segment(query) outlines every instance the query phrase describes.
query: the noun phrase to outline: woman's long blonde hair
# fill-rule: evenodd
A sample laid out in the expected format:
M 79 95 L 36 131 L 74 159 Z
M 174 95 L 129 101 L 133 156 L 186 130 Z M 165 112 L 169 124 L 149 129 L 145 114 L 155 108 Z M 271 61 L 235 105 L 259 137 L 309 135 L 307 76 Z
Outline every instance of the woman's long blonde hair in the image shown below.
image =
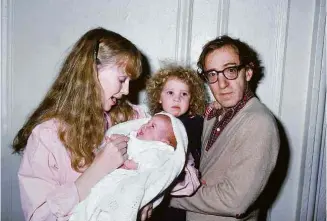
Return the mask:
M 111 124 L 114 125 L 131 120 L 136 119 L 138 114 L 137 112 L 132 106 L 132 105 L 128 100 L 128 98 L 124 96 L 123 98 L 118 100 L 116 105 L 112 107 L 109 113 L 108 114 L 110 118 Z
M 14 153 L 20 153 L 24 151 L 29 137 L 32 131 L 37 125 L 50 119 L 55 119 L 59 120 L 60 124 L 58 131 L 58 136 L 71 155 L 72 166 L 76 171 L 80 171 L 80 169 L 91 164 L 94 158 L 93 150 L 100 145 L 104 135 L 105 122 L 104 117 L 104 112 L 101 101 L 101 87 L 98 80 L 97 71 L 98 67 L 104 66 L 110 64 L 126 63 L 125 70 L 127 75 L 132 79 L 138 78 L 141 72 L 141 54 L 134 44 L 122 36 L 114 32 L 101 28 L 91 29 L 79 39 L 70 52 L 64 62 L 57 78 L 46 95 L 44 99 L 17 134 L 13 141 L 13 145 Z

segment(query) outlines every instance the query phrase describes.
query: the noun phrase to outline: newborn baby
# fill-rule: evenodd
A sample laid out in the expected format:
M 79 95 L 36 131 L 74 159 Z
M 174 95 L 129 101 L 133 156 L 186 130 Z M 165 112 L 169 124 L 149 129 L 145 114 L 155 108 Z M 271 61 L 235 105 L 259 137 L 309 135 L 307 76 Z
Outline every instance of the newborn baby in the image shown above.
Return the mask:
M 158 114 L 153 117 L 146 123 L 141 126 L 136 132 L 136 138 L 140 140 L 151 141 L 159 141 L 167 144 L 173 148 L 175 149 L 177 144 L 176 138 L 174 134 L 172 124 L 170 118 L 166 115 L 160 114 Z M 135 161 L 131 160 L 127 160 L 121 168 L 128 169 L 137 169 L 137 164 Z
M 159 141 L 164 142 L 173 147 L 176 148 L 177 142 L 174 133 L 171 120 L 169 119 L 171 118 L 166 115 L 162 114 L 158 114 L 153 117 L 147 123 L 143 124 L 137 132 L 136 137 L 141 140 L 155 141 Z
M 130 135 L 127 151 L 129 156 L 128 164 L 127 161 L 124 166 L 112 172 L 99 181 L 92 189 L 88 197 L 77 205 L 73 211 L 70 220 L 93 220 L 109 220 L 131 221 L 137 219 L 138 210 L 160 195 L 174 180 L 179 175 L 183 168 L 185 161 L 185 155 L 188 141 L 185 129 L 182 123 L 176 118 L 170 114 L 161 112 L 150 119 L 149 118 L 134 120 L 116 125 L 108 130 L 107 135 L 116 134 Z M 158 200 L 154 205 L 154 207 L 158 204 Z

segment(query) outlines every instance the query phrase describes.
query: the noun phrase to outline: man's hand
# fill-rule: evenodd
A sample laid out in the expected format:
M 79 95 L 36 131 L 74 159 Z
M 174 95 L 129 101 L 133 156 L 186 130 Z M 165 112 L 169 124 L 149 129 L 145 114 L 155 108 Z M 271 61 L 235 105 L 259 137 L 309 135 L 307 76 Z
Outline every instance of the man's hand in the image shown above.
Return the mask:
M 153 209 L 153 205 L 154 204 L 150 203 L 148 204 L 142 208 L 140 212 L 141 212 L 140 219 L 141 217 L 141 221 L 145 221 L 150 218 L 151 218 L 152 213 Z

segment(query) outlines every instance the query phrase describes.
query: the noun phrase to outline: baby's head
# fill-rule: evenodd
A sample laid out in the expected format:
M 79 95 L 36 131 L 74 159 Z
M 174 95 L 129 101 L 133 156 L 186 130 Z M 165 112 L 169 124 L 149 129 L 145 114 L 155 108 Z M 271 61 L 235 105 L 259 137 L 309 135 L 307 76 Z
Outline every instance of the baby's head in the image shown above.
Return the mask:
M 147 81 L 146 88 L 149 104 L 150 110 L 152 114 L 157 113 L 163 110 L 177 117 L 187 113 L 191 115 L 202 115 L 204 111 L 205 107 L 206 99 L 204 85 L 203 81 L 200 78 L 195 71 L 189 68 L 184 68 L 180 66 L 169 66 L 159 70 Z
M 176 148 L 177 144 L 176 138 L 174 134 L 171 120 L 169 116 L 162 114 L 158 114 L 154 116 L 147 122 L 148 123 L 142 125 L 138 131 L 136 137 L 141 140 L 158 141 L 164 142 L 173 147 Z

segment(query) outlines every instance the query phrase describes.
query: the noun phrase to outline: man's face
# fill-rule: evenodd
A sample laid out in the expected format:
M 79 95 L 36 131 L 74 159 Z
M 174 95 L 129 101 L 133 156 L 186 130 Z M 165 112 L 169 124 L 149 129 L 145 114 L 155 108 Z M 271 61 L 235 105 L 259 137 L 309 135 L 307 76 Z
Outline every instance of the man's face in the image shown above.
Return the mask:
M 150 119 L 147 123 L 141 126 L 141 127 L 137 132 L 137 133 L 136 137 L 141 140 L 145 140 L 158 141 L 167 142 L 169 136 L 172 132 L 172 127 L 170 119 L 167 115 L 156 115 Z
M 243 98 L 244 92 L 247 86 L 247 82 L 251 79 L 253 73 L 252 69 L 246 68 L 242 68 L 238 73 L 238 77 L 233 80 L 229 80 L 224 77 L 221 72 L 218 77 L 218 81 L 212 84 L 208 84 L 215 98 L 220 104 L 224 108 L 229 108 L 234 106 Z M 226 68 L 240 65 L 240 60 L 238 54 L 233 47 L 229 46 L 225 46 L 215 50 L 208 54 L 205 59 L 205 64 L 204 71 L 212 70 L 221 71 Z

